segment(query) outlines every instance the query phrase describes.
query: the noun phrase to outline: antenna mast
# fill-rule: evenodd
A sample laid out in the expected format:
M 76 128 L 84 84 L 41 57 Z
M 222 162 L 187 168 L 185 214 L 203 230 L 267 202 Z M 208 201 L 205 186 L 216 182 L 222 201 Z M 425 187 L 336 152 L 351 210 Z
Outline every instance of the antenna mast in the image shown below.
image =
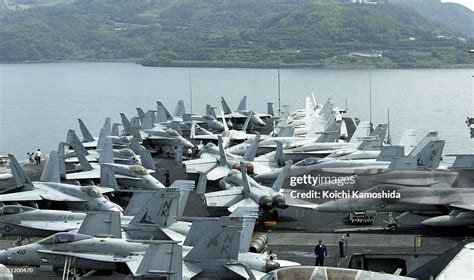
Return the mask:
M 190 101 L 190 113 L 193 114 L 193 103 L 192 86 L 192 70 L 190 67 L 189 72 L 189 85 Z
M 280 57 L 278 57 L 278 66 L 277 70 L 278 76 L 278 107 L 279 117 L 281 117 L 281 95 L 280 78 Z

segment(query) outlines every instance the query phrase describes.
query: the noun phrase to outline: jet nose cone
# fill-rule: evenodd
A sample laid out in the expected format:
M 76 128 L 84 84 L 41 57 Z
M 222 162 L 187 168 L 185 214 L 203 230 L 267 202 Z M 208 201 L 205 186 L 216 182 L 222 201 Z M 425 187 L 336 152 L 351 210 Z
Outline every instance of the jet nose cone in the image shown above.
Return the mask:
M 3 264 L 9 264 L 9 252 L 5 249 L 6 250 L 1 250 L 0 253 L 0 263 Z
M 267 260 L 266 263 L 266 267 L 265 265 L 266 272 L 269 272 L 280 268 L 280 264 L 272 260 Z
M 191 142 L 185 139 L 184 138 L 183 145 L 186 149 L 187 148 L 191 148 L 191 149 L 195 147 Z

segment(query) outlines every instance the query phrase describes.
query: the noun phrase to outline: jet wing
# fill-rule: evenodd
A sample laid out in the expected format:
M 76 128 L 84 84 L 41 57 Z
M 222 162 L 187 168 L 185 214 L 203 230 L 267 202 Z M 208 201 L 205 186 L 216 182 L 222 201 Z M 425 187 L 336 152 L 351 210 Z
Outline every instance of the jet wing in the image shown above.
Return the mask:
M 228 211 L 232 213 L 233 212 L 239 207 L 257 207 L 259 206 L 253 199 L 248 197 L 227 208 Z
M 228 269 L 244 279 L 250 279 L 250 276 L 242 265 L 227 264 L 223 265 Z M 260 279 L 267 274 L 264 273 L 256 270 L 251 270 L 253 275 L 254 277 L 255 275 L 255 279 Z
M 69 173 L 67 173 L 65 177 L 66 177 L 67 180 L 76 180 L 95 179 L 99 179 L 100 177 L 100 170 L 92 170 L 88 171 L 84 171 Z
M 214 192 L 208 193 L 205 194 L 205 198 L 207 206 L 214 207 L 229 207 L 240 201 L 244 199 L 244 195 L 242 193 L 242 189 L 240 188 L 232 188 L 232 189 Z
M 19 221 L 18 225 L 26 228 L 42 230 L 53 231 L 70 231 L 76 229 L 77 229 L 81 226 L 82 222 L 82 221 L 77 220 L 75 221 L 70 221 L 66 222 L 62 221 Z M 15 223 L 11 223 L 11 224 L 16 225 Z
M 184 242 L 186 236 L 185 236 L 174 231 L 163 227 L 164 228 L 160 228 L 161 231 L 173 241 Z
M 111 255 L 99 254 L 83 253 L 79 253 L 59 251 L 47 250 L 41 249 L 36 251 L 40 253 L 40 254 L 53 255 L 69 256 L 79 258 L 90 260 L 103 262 L 124 263 L 131 262 L 140 261 L 144 257 L 141 255 L 129 255 L 123 256 Z
M 223 166 L 218 166 L 213 169 L 207 173 L 207 179 L 211 181 L 214 181 L 220 179 L 224 177 L 229 174 L 230 168 L 225 165 Z
M 6 194 L 1 194 L 0 197 L 0 201 L 4 202 L 17 201 L 32 201 L 43 200 L 43 198 L 38 190 L 32 190 L 28 191 L 24 191 Z
M 293 198 L 291 194 L 292 191 L 296 191 L 295 190 L 287 189 L 282 189 L 281 192 L 283 195 L 285 199 L 285 204 L 291 207 L 305 208 L 312 209 L 316 209 L 318 205 L 319 204 L 312 203 L 301 199 Z
M 197 135 L 193 136 L 192 140 L 193 139 L 198 140 L 213 140 L 217 141 L 218 139 L 218 135 L 214 134 L 210 135 L 211 134 L 206 134 L 204 135 Z
M 216 158 L 210 158 L 208 159 L 197 159 L 185 161 L 182 163 L 185 165 L 186 169 L 186 173 L 200 173 L 198 172 L 206 173 L 211 169 L 218 165 Z
M 474 204 L 464 204 L 458 203 L 454 203 L 449 205 L 451 207 L 458 208 L 471 211 L 474 211 Z
M 191 279 L 198 274 L 203 270 L 197 266 L 192 264 L 185 261 L 183 263 L 182 271 L 182 275 L 183 279 Z

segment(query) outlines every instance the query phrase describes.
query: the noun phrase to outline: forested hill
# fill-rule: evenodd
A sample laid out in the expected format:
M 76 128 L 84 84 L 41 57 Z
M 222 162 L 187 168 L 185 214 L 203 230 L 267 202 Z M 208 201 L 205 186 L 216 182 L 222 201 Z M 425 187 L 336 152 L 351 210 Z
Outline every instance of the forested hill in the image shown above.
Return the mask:
M 439 0 L 391 0 L 391 3 L 401 4 L 412 8 L 417 12 L 424 16 L 437 21 L 441 23 L 455 31 L 462 33 L 464 36 L 474 38 L 474 13 L 466 7 L 455 3 L 451 3 L 447 2 L 443 3 Z
M 333 3 L 329 1 L 305 0 L 160 0 L 137 1 L 127 0 L 84 0 L 75 2 L 64 0 L 4 0 L 0 5 L 0 61 L 6 62 L 29 61 L 98 60 L 133 60 L 151 66 L 209 66 L 232 67 L 275 67 L 279 64 L 284 67 L 367 66 L 390 67 L 449 67 L 473 64 L 473 55 L 466 52 L 474 46 L 474 41 L 457 29 L 422 15 L 414 7 L 391 3 L 367 4 Z

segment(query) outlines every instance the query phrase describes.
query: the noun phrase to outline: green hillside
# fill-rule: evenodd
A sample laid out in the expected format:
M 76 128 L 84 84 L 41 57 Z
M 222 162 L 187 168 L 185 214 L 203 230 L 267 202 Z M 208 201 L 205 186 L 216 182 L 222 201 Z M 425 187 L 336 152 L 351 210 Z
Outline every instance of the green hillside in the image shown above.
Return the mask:
M 414 9 L 415 11 L 424 16 L 437 21 L 441 23 L 455 31 L 460 33 L 464 36 L 472 38 L 474 37 L 474 12 L 459 4 L 453 3 L 443 3 L 439 0 L 392 0 L 390 2 L 404 5 Z
M 391 3 L 372 5 L 341 3 L 320 3 L 323 1 L 201 0 L 152 1 L 110 0 L 100 1 L 89 0 L 53 5 L 38 5 L 19 10 L 0 9 L 0 61 L 8 62 L 27 61 L 88 60 L 133 60 L 149 66 L 209 66 L 232 67 L 287 67 L 366 66 L 389 67 L 449 67 L 473 64 L 473 57 L 466 52 L 474 42 L 459 40 L 460 33 L 438 22 L 421 15 L 412 8 Z

